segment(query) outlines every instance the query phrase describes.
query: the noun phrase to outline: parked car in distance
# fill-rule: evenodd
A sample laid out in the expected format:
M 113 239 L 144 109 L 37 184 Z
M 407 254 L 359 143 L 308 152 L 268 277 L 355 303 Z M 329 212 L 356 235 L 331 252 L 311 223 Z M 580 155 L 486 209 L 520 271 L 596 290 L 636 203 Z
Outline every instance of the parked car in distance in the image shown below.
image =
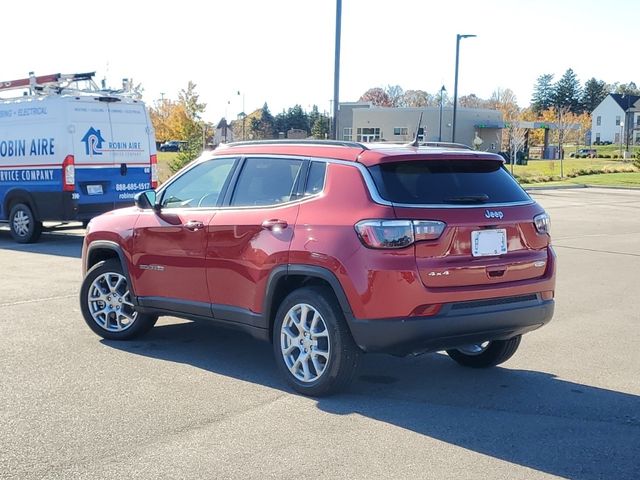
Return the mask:
M 90 221 L 83 245 L 82 261 L 84 278 L 80 294 L 81 311 L 88 326 L 101 337 L 114 340 L 132 339 L 151 329 L 160 315 L 170 315 L 237 328 L 271 343 L 278 368 L 294 390 L 313 397 L 332 393 L 350 384 L 363 352 L 384 352 L 402 356 L 444 350 L 460 365 L 479 368 L 503 364 L 517 351 L 522 335 L 550 322 L 554 309 L 556 256 L 550 242 L 549 217 L 504 168 L 502 156 L 465 149 L 330 141 L 264 141 L 230 144 L 206 153 L 154 191 L 143 192 L 136 197 L 136 206 L 107 213 Z
M 180 151 L 185 148 L 187 141 L 170 140 L 161 144 L 158 151 L 165 152 L 176 152 Z
M 577 150 L 577 152 L 571 152 L 569 156 L 572 158 L 582 158 L 580 157 L 596 158 L 597 156 L 597 150 L 595 149 L 588 149 L 585 148 Z

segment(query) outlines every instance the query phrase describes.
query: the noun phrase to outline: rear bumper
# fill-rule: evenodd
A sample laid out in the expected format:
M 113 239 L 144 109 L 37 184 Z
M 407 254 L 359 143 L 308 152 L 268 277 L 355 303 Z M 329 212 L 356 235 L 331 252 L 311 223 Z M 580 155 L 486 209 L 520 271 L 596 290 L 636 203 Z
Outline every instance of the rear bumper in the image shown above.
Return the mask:
M 368 320 L 350 319 L 349 325 L 356 344 L 366 352 L 382 352 L 403 355 L 441 350 L 485 341 L 507 339 L 537 329 L 550 321 L 554 311 L 554 300 L 542 300 L 539 295 L 528 295 L 517 297 L 512 297 L 457 303 L 445 305 L 436 316 Z

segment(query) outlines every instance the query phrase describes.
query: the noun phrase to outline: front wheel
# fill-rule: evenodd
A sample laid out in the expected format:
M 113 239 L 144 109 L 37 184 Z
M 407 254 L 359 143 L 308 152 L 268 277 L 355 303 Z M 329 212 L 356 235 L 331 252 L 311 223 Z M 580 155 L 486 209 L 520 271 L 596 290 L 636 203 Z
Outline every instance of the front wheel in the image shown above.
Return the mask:
M 11 207 L 9 218 L 10 228 L 10 232 L 14 240 L 19 243 L 31 243 L 38 240 L 42 231 L 42 223 L 36 219 L 31 208 L 26 204 L 22 203 L 18 203 Z
M 297 391 L 305 395 L 316 396 L 328 395 L 346 387 L 353 378 L 362 352 L 354 342 L 341 310 L 333 294 L 327 287 L 302 287 L 287 296 L 280 306 L 276 315 L 273 332 L 273 346 L 277 365 L 290 385 Z
M 94 332 L 105 339 L 118 340 L 128 340 L 142 335 L 151 329 L 157 321 L 158 316 L 145 314 L 135 310 L 128 281 L 118 260 L 110 259 L 98 263 L 89 270 L 82 284 L 80 292 L 80 305 L 85 322 Z
M 458 347 L 457 349 L 451 349 L 446 351 L 451 358 L 458 363 L 464 366 L 476 368 L 485 368 L 495 366 L 505 362 L 513 356 L 518 348 L 521 341 L 521 334 L 508 340 L 498 340 L 490 341 L 479 344 L 475 344 Z

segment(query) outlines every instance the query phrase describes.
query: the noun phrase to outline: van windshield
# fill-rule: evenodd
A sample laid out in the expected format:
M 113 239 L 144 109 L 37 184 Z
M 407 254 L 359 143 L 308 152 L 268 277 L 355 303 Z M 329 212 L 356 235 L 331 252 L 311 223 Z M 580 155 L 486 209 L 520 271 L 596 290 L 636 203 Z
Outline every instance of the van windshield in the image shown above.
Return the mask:
M 420 205 L 451 204 L 511 203 L 531 200 L 527 194 L 503 167 L 499 161 L 471 160 L 434 160 L 386 163 L 373 166 L 369 168 L 379 193 L 384 199 L 395 203 Z

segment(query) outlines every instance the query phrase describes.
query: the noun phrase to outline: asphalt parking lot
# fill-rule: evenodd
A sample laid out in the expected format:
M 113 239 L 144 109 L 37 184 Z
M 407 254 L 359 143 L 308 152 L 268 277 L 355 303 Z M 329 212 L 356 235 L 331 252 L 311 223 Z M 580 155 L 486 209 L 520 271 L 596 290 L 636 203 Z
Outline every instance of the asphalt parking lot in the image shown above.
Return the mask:
M 333 479 L 376 478 L 537 479 L 562 477 L 576 479 L 640 479 L 640 191 L 595 189 L 539 190 L 533 195 L 552 215 L 552 231 L 559 260 L 556 315 L 549 326 L 525 336 L 517 354 L 501 367 L 479 371 L 461 368 L 441 353 L 405 359 L 373 354 L 365 357 L 356 381 L 347 393 L 324 399 L 311 399 L 291 394 L 277 373 L 269 345 L 231 331 L 165 317 L 144 339 L 122 343 L 101 340 L 88 329 L 81 318 L 77 298 L 80 282 L 81 231 L 71 230 L 46 234 L 34 245 L 15 245 L 4 227 L 0 231 L 0 479 L 115 478 L 224 478 Z

